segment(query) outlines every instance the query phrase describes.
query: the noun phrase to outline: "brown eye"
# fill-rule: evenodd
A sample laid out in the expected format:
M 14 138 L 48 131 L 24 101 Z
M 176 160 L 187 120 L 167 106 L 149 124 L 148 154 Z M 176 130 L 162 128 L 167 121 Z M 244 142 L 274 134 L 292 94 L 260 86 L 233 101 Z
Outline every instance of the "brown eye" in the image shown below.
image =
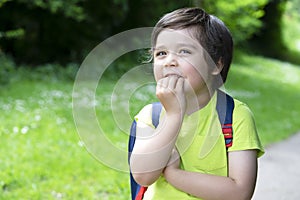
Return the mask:
M 164 51 L 157 51 L 159 52 L 155 53 L 155 56 L 158 57 L 167 55 L 168 54 Z
M 191 54 L 191 51 L 184 49 L 183 49 L 179 51 L 179 54 Z

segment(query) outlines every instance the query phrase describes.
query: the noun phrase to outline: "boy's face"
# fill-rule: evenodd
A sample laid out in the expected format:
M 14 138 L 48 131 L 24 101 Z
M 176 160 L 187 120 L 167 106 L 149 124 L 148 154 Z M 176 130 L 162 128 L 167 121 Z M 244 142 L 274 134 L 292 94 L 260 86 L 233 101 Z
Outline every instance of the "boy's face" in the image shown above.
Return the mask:
M 192 38 L 190 34 L 186 29 L 180 30 L 165 29 L 159 33 L 156 41 L 156 45 L 154 48 L 153 56 L 154 58 L 154 73 L 156 81 L 166 77 L 173 76 L 180 76 L 184 78 L 184 90 L 186 94 L 191 92 L 193 94 L 199 95 L 203 90 L 207 90 L 207 85 L 212 78 L 212 72 L 213 66 L 209 66 L 206 60 L 204 59 L 205 51 L 202 47 L 199 42 Z

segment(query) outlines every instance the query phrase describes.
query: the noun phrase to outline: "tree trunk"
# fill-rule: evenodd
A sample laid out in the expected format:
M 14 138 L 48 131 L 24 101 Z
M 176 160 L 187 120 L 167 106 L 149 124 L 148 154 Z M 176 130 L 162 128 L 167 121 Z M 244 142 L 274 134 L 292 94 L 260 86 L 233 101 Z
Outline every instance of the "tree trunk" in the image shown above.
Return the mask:
M 250 44 L 252 44 L 252 48 L 254 46 L 255 51 L 269 57 L 278 58 L 280 59 L 286 50 L 282 35 L 282 28 L 281 23 L 284 12 L 285 5 L 288 0 L 272 0 L 264 7 L 265 15 L 261 19 L 263 23 L 263 26 L 258 34 L 257 34 L 251 39 Z
M 192 0 L 192 4 L 196 7 L 202 7 L 203 5 L 203 0 Z

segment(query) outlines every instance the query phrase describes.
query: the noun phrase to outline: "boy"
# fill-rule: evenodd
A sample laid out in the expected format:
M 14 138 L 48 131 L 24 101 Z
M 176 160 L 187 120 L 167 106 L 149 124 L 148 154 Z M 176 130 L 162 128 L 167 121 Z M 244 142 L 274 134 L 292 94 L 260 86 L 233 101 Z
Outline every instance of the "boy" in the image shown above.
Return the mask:
M 137 122 L 136 137 L 135 145 L 130 158 L 130 167 L 135 181 L 141 185 L 149 187 L 144 195 L 144 199 L 230 199 L 251 199 L 255 187 L 257 172 L 257 158 L 264 153 L 258 137 L 251 112 L 247 106 L 237 100 L 234 100 L 233 123 L 234 136 L 232 146 L 226 149 L 219 119 L 216 113 L 216 107 L 217 89 L 222 86 L 226 79 L 231 62 L 233 45 L 230 33 L 222 21 L 198 8 L 183 8 L 165 15 L 156 25 L 152 34 L 152 50 L 155 80 L 157 81 L 156 94 L 163 107 L 160 117 L 160 122 L 156 130 L 152 124 L 151 117 L 152 109 L 151 105 L 145 106 L 135 118 Z

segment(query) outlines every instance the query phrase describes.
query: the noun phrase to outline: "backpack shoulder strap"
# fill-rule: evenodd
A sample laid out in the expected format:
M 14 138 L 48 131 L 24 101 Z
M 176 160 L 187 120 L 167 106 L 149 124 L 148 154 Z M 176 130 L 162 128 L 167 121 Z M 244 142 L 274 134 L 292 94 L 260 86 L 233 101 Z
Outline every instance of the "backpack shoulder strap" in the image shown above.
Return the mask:
M 229 95 L 225 93 L 220 90 L 217 90 L 217 103 L 216 107 L 217 111 L 221 126 L 222 126 L 222 131 L 224 136 L 226 148 L 228 148 L 232 146 L 233 137 L 232 118 L 234 107 L 234 102 L 233 98 Z
M 160 114 L 162 109 L 162 106 L 160 102 L 154 102 L 156 103 L 152 103 L 152 124 L 153 124 L 156 129 L 159 123 Z
M 131 172 L 130 171 L 130 176 L 131 194 L 132 200 L 142 200 L 145 192 L 146 192 L 147 188 L 148 187 L 144 187 L 135 182 Z M 152 123 L 155 128 L 158 126 L 159 122 L 160 115 L 162 107 L 161 103 L 159 102 L 154 102 L 156 103 L 152 103 Z M 128 163 L 135 143 L 136 135 L 136 121 L 134 120 L 131 126 L 130 133 L 129 141 L 128 146 Z

